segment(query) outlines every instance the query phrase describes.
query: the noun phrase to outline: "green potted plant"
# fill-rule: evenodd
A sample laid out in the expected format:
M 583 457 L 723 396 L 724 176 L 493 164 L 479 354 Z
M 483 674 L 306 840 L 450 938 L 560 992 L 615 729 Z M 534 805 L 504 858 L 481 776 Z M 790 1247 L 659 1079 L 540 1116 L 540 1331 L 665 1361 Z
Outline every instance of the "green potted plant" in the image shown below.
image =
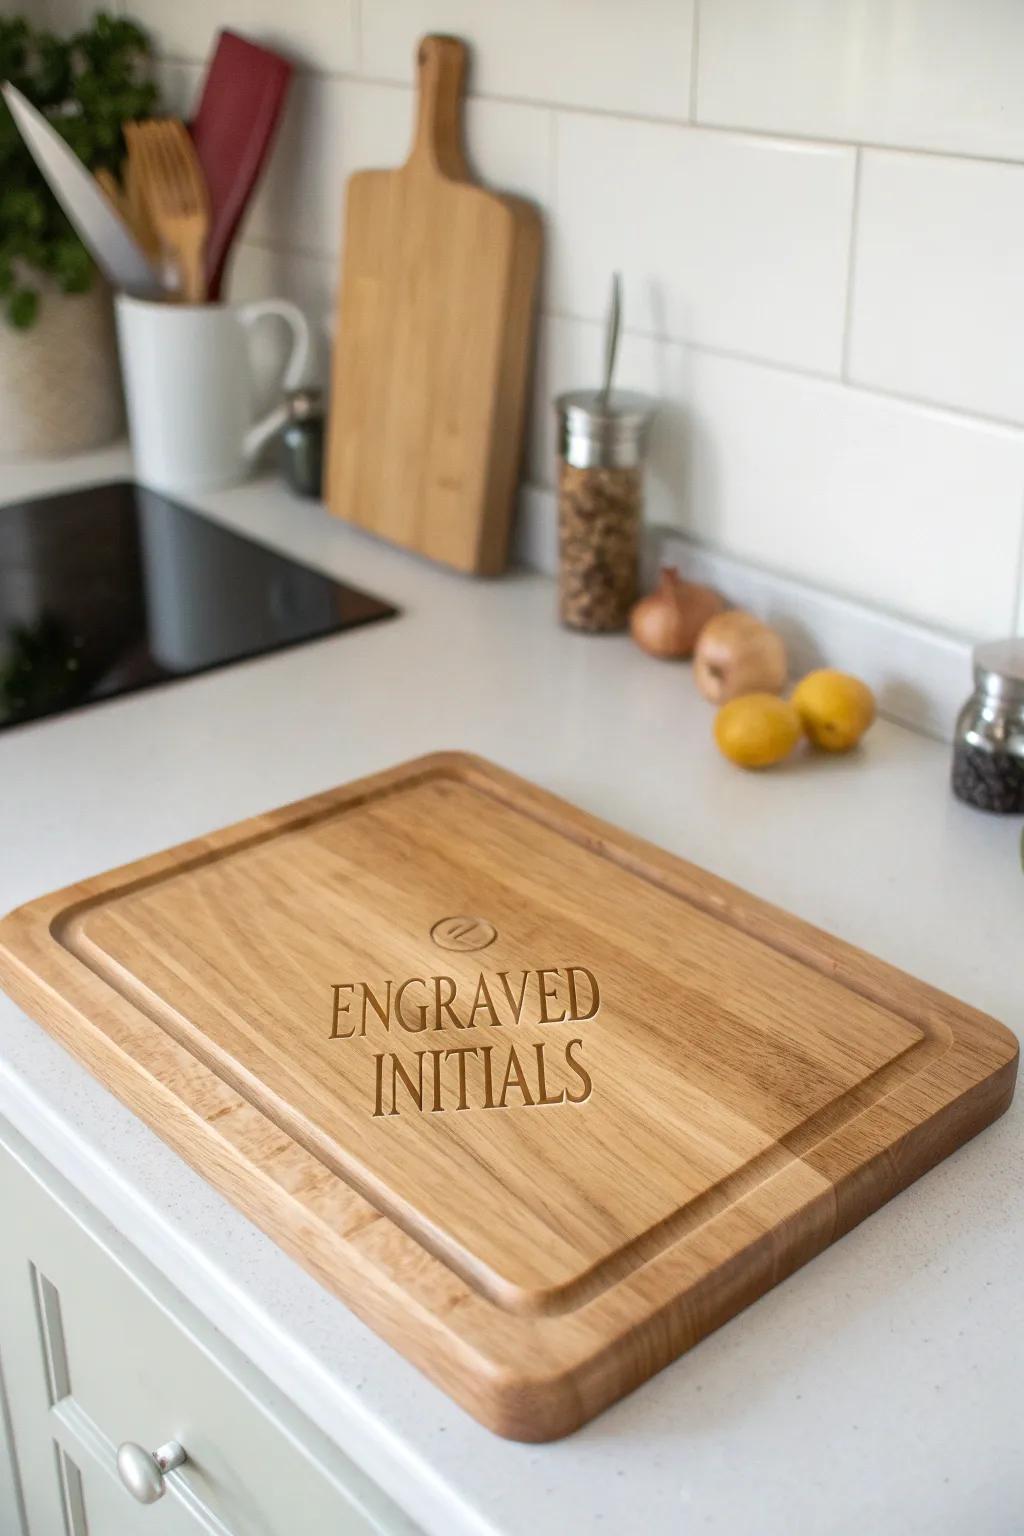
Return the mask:
M 110 440 L 120 431 L 123 418 L 109 291 L 29 154 L 5 105 L 0 99 L 0 457 L 76 452 Z M 64 39 L 34 26 L 24 17 L 0 17 L 0 79 L 11 81 L 46 117 L 90 170 L 119 170 L 124 153 L 122 123 L 153 114 L 156 103 L 148 38 L 132 20 L 100 13 L 82 30 Z

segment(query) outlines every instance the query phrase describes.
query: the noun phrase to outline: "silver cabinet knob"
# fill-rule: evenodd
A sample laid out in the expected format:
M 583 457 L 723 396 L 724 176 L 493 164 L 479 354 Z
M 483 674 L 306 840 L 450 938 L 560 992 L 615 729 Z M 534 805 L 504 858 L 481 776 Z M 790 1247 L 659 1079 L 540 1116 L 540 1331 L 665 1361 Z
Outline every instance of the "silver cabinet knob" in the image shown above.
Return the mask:
M 120 1478 L 127 1491 L 141 1504 L 151 1504 L 160 1499 L 166 1491 L 165 1473 L 181 1466 L 187 1459 L 185 1449 L 176 1441 L 170 1441 L 151 1453 L 136 1443 L 126 1442 L 119 1446 L 117 1453 L 117 1467 Z

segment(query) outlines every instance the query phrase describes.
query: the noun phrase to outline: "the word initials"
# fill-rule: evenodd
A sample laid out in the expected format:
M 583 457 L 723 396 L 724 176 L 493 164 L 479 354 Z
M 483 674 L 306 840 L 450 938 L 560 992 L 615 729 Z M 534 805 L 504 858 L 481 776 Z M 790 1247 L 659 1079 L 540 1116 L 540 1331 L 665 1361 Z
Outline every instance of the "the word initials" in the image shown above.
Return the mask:
M 375 1052 L 373 1118 L 412 1112 L 427 1114 L 518 1106 L 538 1108 L 583 1103 L 591 1096 L 594 1084 L 582 1060 L 583 1038 L 485 1041 L 478 1032 L 527 1030 L 582 1023 L 595 1018 L 601 1003 L 597 977 L 583 965 L 478 974 L 468 985 L 445 974 L 371 983 L 334 983 L 330 1040 L 366 1039 L 368 1035 L 427 1036 L 420 1048 Z M 459 1042 L 433 1045 L 430 1035 L 445 1031 L 461 1033 Z

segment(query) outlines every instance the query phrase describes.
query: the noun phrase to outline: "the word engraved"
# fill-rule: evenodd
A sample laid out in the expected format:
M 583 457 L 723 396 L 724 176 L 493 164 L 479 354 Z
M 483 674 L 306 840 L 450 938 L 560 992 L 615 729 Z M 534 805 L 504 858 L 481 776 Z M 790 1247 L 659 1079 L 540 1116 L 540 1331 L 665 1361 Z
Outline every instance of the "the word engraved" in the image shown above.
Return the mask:
M 330 1040 L 366 1039 L 382 1033 L 399 1037 L 407 1049 L 375 1052 L 373 1118 L 414 1110 L 420 1113 L 508 1108 L 513 1105 L 541 1107 L 583 1103 L 592 1095 L 593 1082 L 582 1060 L 583 1041 L 579 1034 L 559 1044 L 545 1038 L 530 1041 L 488 1040 L 477 1031 L 506 1030 L 527 1031 L 587 1022 L 596 1016 L 601 1002 L 598 979 L 586 966 L 567 966 L 518 971 L 481 972 L 467 985 L 447 975 L 408 978 L 398 983 L 334 983 Z M 437 1042 L 436 1033 L 460 1031 L 459 1042 Z M 405 1036 L 420 1036 L 415 1050 Z

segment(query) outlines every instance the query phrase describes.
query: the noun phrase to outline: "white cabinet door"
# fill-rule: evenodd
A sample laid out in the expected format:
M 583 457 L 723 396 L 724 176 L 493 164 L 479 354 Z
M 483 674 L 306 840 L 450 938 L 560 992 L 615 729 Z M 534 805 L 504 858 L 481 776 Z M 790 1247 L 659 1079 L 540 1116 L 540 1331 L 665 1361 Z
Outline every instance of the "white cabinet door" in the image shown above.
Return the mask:
M 214 1536 L 227 1536 L 225 1527 L 194 1499 L 170 1496 L 144 1509 L 128 1495 L 115 1473 L 116 1448 L 77 1398 L 64 1328 L 64 1311 L 58 1289 L 37 1267 L 21 1255 L 0 1265 L 0 1298 L 5 1366 L 14 1390 L 8 1400 L 13 1442 L 17 1445 L 21 1487 L 29 1533 L 63 1533 L 70 1536 Z M 88 1286 L 88 1272 L 79 1270 L 79 1281 Z
M 8 1411 L 30 1536 L 377 1536 L 414 1536 L 415 1528 L 379 1489 L 272 1389 L 234 1349 L 96 1220 L 84 1226 L 69 1194 L 0 1122 L 0 1356 L 7 1388 Z M 185 1446 L 187 1463 L 166 1477 L 166 1493 L 156 1504 L 140 1505 L 121 1484 L 116 1469 L 116 1445 L 132 1440 L 150 1451 L 172 1439 Z M 19 1528 L 0 1503 L 2 1536 Z

